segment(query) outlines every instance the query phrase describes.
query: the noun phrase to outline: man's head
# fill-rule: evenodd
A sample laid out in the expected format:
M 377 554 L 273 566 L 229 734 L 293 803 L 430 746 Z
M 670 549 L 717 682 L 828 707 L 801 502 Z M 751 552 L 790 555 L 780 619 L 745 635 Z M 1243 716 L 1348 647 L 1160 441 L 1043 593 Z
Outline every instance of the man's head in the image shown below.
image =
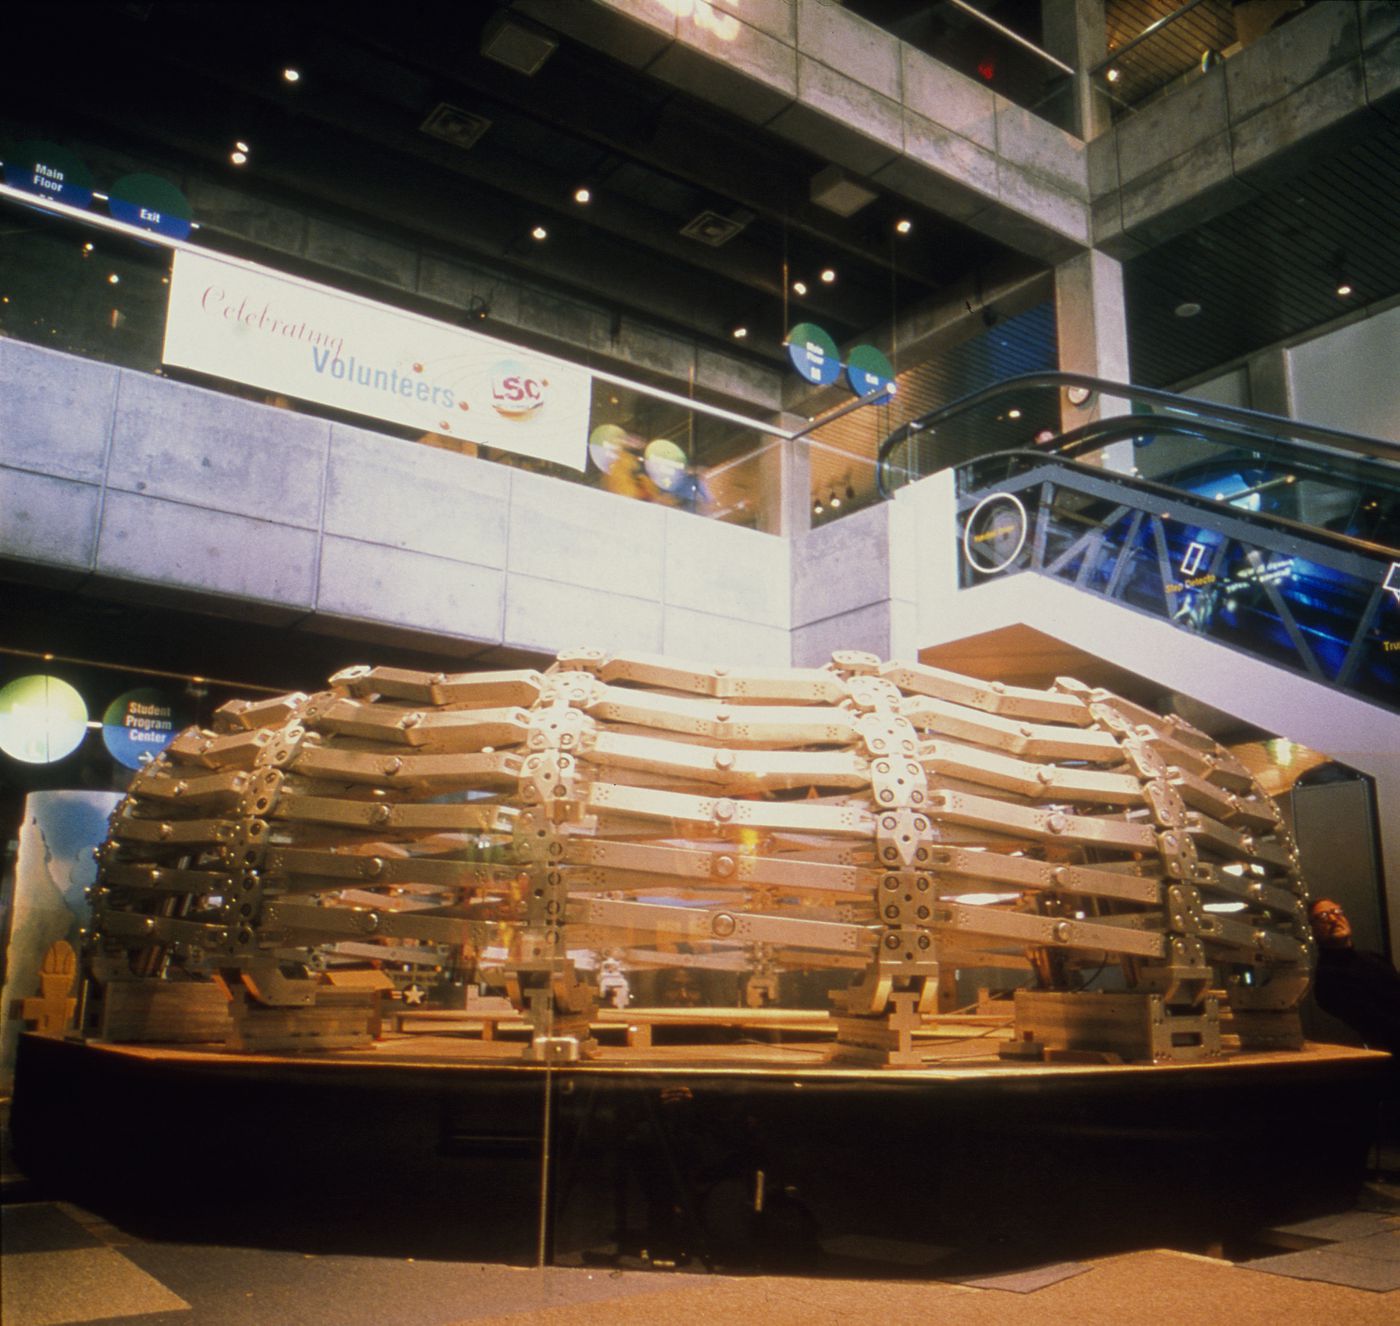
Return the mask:
M 673 968 L 664 970 L 660 982 L 660 1005 L 668 1007 L 696 1007 L 702 1004 L 703 998 L 701 984 L 696 973 L 686 968 Z
M 1352 930 L 1344 911 L 1334 900 L 1320 897 L 1312 902 L 1309 909 L 1309 916 L 1315 936 L 1321 946 L 1331 948 L 1346 948 L 1352 945 Z

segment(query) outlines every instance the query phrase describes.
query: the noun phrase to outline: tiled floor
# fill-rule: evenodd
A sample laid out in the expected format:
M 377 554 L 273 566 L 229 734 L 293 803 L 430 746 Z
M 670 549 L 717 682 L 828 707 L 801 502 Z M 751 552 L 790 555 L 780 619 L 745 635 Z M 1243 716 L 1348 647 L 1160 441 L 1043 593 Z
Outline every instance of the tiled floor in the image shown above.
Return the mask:
M 0 1311 L 5 1326 L 57 1326 L 97 1321 L 112 1326 L 281 1326 L 444 1326 L 515 1321 L 602 1322 L 820 1322 L 854 1314 L 887 1322 L 992 1323 L 1229 1320 L 1233 1322 L 1387 1324 L 1400 1320 L 1400 1189 L 1375 1188 L 1373 1204 L 1391 1210 L 1360 1210 L 1277 1230 L 1280 1245 L 1296 1249 L 1240 1264 L 1167 1250 L 1151 1250 L 962 1279 L 837 1279 L 711 1276 L 579 1268 L 534 1269 L 416 1259 L 310 1255 L 298 1251 L 141 1242 L 66 1202 L 9 1202 L 0 1211 L 4 1253 Z

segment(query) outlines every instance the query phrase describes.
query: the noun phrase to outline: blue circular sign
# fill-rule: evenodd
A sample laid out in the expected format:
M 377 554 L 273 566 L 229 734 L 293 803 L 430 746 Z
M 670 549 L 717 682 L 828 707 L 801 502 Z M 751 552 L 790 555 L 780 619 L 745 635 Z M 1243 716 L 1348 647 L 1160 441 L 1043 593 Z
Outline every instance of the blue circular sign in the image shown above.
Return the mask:
M 800 323 L 791 329 L 786 340 L 790 359 L 796 369 L 807 381 L 819 385 L 830 385 L 840 377 L 842 366 L 837 345 L 827 331 L 812 323 Z
M 871 404 L 886 404 L 893 398 L 896 389 L 893 368 L 888 359 L 874 346 L 863 344 L 855 347 L 851 350 L 846 370 L 849 385 L 858 396 L 871 399 Z
M 178 239 L 186 238 L 192 229 L 192 213 L 189 202 L 175 185 L 152 174 L 138 173 L 124 176 L 110 188 L 108 203 L 109 213 L 116 219 L 137 227 Z
M 107 750 L 117 762 L 130 769 L 140 769 L 144 757 L 153 757 L 159 754 L 185 724 L 175 700 L 165 692 L 152 688 L 140 688 L 119 696 L 103 711 L 102 736 Z
M 38 140 L 31 140 L 19 144 L 12 159 L 7 151 L 4 169 L 5 182 L 12 187 L 50 200 L 79 208 L 88 208 L 93 198 L 93 180 L 85 165 L 75 153 L 57 144 Z

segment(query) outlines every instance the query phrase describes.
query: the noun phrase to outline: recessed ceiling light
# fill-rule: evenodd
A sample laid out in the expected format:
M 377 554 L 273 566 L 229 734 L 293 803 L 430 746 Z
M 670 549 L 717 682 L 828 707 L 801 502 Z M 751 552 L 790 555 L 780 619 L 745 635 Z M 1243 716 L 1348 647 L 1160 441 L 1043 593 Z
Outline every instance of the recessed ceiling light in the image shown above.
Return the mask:
M 1339 283 L 1336 289 L 1336 294 L 1340 297 L 1345 297 L 1350 296 L 1353 292 L 1353 286 L 1344 281 Z
M 86 255 L 92 253 L 94 249 L 94 245 L 91 241 L 83 243 L 82 250 Z
M 573 196 L 575 201 L 581 205 L 588 204 L 591 200 L 591 192 L 589 188 L 585 186 L 581 186 L 575 190 Z
M 741 325 L 733 328 L 732 335 L 735 339 L 743 339 L 747 337 L 748 333 L 747 327 Z
M 114 285 L 120 283 L 120 275 L 114 272 L 109 274 L 107 279 L 109 283 Z
M 1021 409 L 1013 408 L 1008 411 L 1008 418 L 1012 420 L 1016 420 L 1022 417 Z
M 826 268 L 820 274 L 820 278 L 823 283 L 830 284 L 836 280 L 836 273 L 834 269 Z
M 230 155 L 230 160 L 235 166 L 240 166 L 246 163 L 248 159 L 247 153 L 240 150 L 235 150 Z
M 541 225 L 536 225 L 530 232 L 532 237 L 537 241 L 542 241 L 546 239 L 548 235 L 546 228 Z
M 283 67 L 282 74 L 284 81 L 290 84 L 294 84 L 300 81 L 301 77 L 300 71 L 296 68 L 291 66 Z
M 244 153 L 249 153 L 251 149 L 248 143 L 242 140 L 237 140 L 234 145 L 235 150 Z
M 1202 305 L 1197 302 L 1191 301 L 1184 301 L 1176 306 L 1174 310 L 1175 315 L 1181 318 L 1189 318 L 1198 315 L 1202 310 Z
M 896 232 L 902 235 L 909 234 L 912 229 L 912 222 L 906 218 L 902 218 L 895 223 L 895 228 Z
M 798 280 L 794 282 L 792 288 L 794 293 L 800 296 L 805 296 L 809 289 L 803 281 Z
M 1107 81 L 1111 83 L 1116 83 L 1121 78 L 1121 72 L 1115 68 L 1110 68 L 1106 74 Z

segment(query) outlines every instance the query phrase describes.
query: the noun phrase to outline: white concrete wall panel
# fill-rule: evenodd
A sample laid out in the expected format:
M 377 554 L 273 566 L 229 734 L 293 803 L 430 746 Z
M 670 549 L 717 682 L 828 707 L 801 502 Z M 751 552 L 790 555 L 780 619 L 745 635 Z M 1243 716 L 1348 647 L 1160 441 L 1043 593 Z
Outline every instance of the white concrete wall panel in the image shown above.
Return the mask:
M 665 512 L 665 604 L 709 613 L 722 608 L 723 614 L 742 621 L 788 629 L 791 621 L 790 543 L 785 539 L 671 510 Z
M 890 598 L 889 505 L 881 503 L 813 530 L 794 542 L 792 558 L 792 623 L 796 629 Z
M 234 597 L 308 612 L 313 602 L 317 537 L 314 531 L 141 495 L 108 490 L 105 500 L 95 569 L 99 575 L 180 590 L 195 597 Z
M 363 430 L 339 425 L 332 427 L 324 519 L 324 533 L 488 567 L 505 568 L 507 555 L 507 528 L 511 473 L 507 467 Z
M 318 528 L 330 424 L 325 420 L 126 370 L 118 391 L 108 478 L 110 488 L 311 529 Z
M 791 663 L 795 666 L 818 666 L 826 663 L 835 651 L 845 649 L 865 650 L 885 659 L 891 655 L 891 604 L 885 601 L 872 604 L 795 629 L 792 633 Z
M 663 618 L 662 652 L 674 658 L 695 661 L 704 665 L 763 666 L 790 666 L 790 633 L 784 628 L 740 621 L 720 615 L 667 606 Z
M 661 653 L 663 608 L 657 602 L 512 573 L 507 576 L 505 608 L 504 642 L 511 646 L 555 652 L 566 647 L 587 647 L 605 650 Z
M 68 479 L 100 482 L 104 472 L 119 371 L 110 366 L 43 349 L 9 339 L 0 339 L 0 463 Z
M 1400 443 L 1400 305 L 1382 313 L 1295 346 L 1287 352 L 1294 414 L 1297 418 Z
M 431 636 L 446 636 L 497 643 L 501 639 L 504 583 L 503 571 L 416 552 L 327 535 L 322 541 L 316 607 L 317 613 L 391 625 Z
M 509 547 L 507 565 L 510 572 L 660 603 L 663 590 L 664 552 L 667 509 L 553 478 L 511 470 Z M 710 522 L 688 517 L 702 526 Z
M 14 469 L 0 468 L 0 557 L 87 571 L 92 565 L 96 547 L 101 491 L 98 486 Z

